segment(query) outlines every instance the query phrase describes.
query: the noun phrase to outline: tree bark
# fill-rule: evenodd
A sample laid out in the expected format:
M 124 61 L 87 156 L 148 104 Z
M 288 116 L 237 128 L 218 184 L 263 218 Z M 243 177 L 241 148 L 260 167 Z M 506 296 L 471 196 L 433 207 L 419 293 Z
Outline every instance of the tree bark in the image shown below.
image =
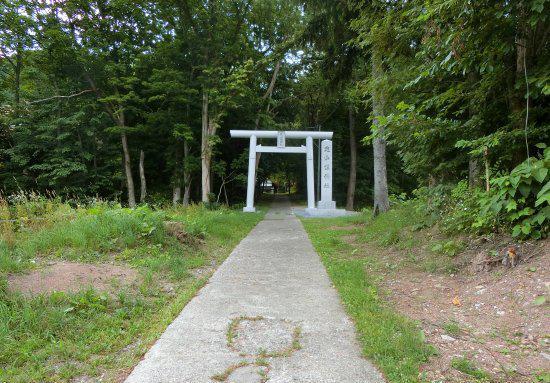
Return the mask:
M 183 175 L 184 181 L 184 186 L 183 205 L 188 207 L 190 200 L 191 180 L 191 176 L 188 168 L 187 163 L 189 155 L 189 146 L 187 140 L 185 140 L 184 143 L 184 177 Z
M 266 91 L 262 97 L 262 101 L 270 99 L 272 95 L 276 81 L 281 65 L 281 61 L 278 61 L 274 69 L 270 83 Z M 258 168 L 262 153 L 256 153 L 255 174 L 257 174 Z M 255 130 L 259 130 L 260 115 L 261 107 L 256 117 L 255 124 Z M 269 101 L 266 106 L 266 113 L 269 113 Z
M 472 156 L 469 159 L 469 164 L 468 183 L 469 189 L 473 189 L 479 186 L 480 186 L 481 182 L 480 175 L 481 173 L 478 160 L 476 157 Z
M 354 112 L 352 107 L 350 107 L 348 113 L 349 137 L 350 161 L 350 168 L 348 182 L 347 195 L 346 210 L 353 211 L 354 209 L 354 202 L 356 186 L 357 158 L 357 147 L 355 127 L 355 117 Z
M 490 168 L 489 159 L 488 155 L 489 155 L 487 146 L 486 148 L 485 146 L 484 153 L 485 175 L 485 188 L 488 193 L 490 190 Z
M 481 177 L 481 171 L 478 157 L 474 155 L 470 155 L 468 163 L 468 183 L 469 189 L 473 189 L 481 186 L 482 182 Z M 472 97 L 469 103 L 468 114 L 470 120 L 474 119 L 478 111 L 480 106 L 476 104 L 476 102 L 473 97 Z M 477 72 L 471 71 L 468 75 L 468 80 L 470 89 L 477 89 L 478 77 Z
M 175 147 L 175 161 L 173 173 L 173 177 L 172 181 L 173 187 L 172 202 L 174 206 L 180 202 L 181 198 L 181 188 L 182 178 L 181 180 L 182 166 L 183 166 L 181 156 L 181 150 L 176 140 Z
M 15 111 L 16 117 L 19 117 L 20 105 L 20 98 L 21 80 L 22 64 L 23 66 L 22 57 L 22 47 L 18 47 L 18 50 L 16 54 L 15 77 L 15 88 L 14 92 L 15 102 Z
M 273 92 L 276 81 L 281 65 L 281 61 L 278 61 L 274 69 L 270 83 L 266 91 L 262 97 L 262 101 L 264 101 L 270 98 Z M 258 112 L 255 122 L 255 130 L 259 130 L 260 112 L 262 108 L 260 106 L 260 110 Z M 269 104 L 267 104 L 267 111 L 269 111 Z
M 131 162 L 126 133 L 121 133 L 121 138 L 123 150 L 124 160 L 124 165 L 128 195 L 128 203 L 131 208 L 134 208 L 136 205 L 134 183 L 131 168 Z
M 384 128 L 379 125 L 379 117 L 384 115 L 386 98 L 385 91 L 380 85 L 376 84 L 372 93 L 373 113 L 373 124 L 376 128 L 375 137 L 373 141 L 374 167 L 374 205 L 373 210 L 374 216 L 389 210 L 389 200 L 387 179 L 386 156 L 386 141 L 384 135 Z M 373 46 L 371 60 L 373 81 L 378 82 L 383 78 L 384 74 L 382 55 L 375 46 Z
M 145 155 L 143 150 L 141 150 L 140 153 L 139 167 L 140 183 L 140 203 L 144 203 L 146 195 L 146 181 L 144 165 L 144 161 Z
M 526 64 L 528 55 L 527 48 L 528 42 L 527 35 L 529 34 L 527 27 L 521 27 L 516 38 L 516 69 L 514 85 L 511 90 L 513 92 L 511 106 L 514 120 L 514 124 L 518 130 L 525 130 L 525 142 L 527 159 L 529 156 L 529 148 L 527 130 L 527 117 L 523 118 L 526 114 L 528 110 L 528 104 L 529 100 L 525 101 L 526 91 L 526 71 Z M 515 161 L 520 162 L 524 159 L 520 157 Z
M 209 125 L 209 110 L 208 112 L 209 102 L 207 91 L 203 89 L 202 104 L 202 116 L 201 139 L 201 186 L 202 196 L 201 198 L 202 202 L 209 202 L 209 195 L 211 191 L 210 187 L 211 155 Z

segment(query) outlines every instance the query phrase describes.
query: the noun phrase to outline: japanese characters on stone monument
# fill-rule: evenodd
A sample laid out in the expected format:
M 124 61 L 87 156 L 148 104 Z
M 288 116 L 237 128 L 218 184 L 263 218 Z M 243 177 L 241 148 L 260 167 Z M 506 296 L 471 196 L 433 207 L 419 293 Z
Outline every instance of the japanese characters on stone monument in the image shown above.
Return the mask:
M 332 140 L 323 140 L 321 144 L 321 199 L 318 203 L 318 209 L 336 209 L 336 203 L 332 199 Z

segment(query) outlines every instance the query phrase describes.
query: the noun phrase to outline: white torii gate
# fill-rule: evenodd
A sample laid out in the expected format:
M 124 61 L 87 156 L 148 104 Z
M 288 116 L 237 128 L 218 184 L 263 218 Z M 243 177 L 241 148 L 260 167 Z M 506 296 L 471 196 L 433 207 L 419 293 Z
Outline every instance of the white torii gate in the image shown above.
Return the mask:
M 316 210 L 315 205 L 314 188 L 313 139 L 323 139 L 321 146 L 321 199 L 318 203 L 318 209 L 335 209 L 335 203 L 332 199 L 332 140 L 333 132 L 287 131 L 234 130 L 230 130 L 230 135 L 234 138 L 249 138 L 249 157 L 246 206 L 242 210 L 246 212 L 255 212 L 254 200 L 256 157 L 256 152 L 265 153 L 306 153 L 307 185 L 307 207 L 306 211 L 313 214 Z M 257 144 L 257 138 L 277 138 L 277 146 L 263 146 Z M 286 138 L 291 139 L 305 139 L 307 144 L 296 147 L 286 147 Z

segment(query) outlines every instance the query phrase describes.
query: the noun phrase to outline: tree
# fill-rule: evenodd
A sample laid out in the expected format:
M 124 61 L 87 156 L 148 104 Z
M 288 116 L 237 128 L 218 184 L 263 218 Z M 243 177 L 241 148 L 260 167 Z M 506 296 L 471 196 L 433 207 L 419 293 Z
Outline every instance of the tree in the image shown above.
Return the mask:
M 47 21 L 58 26 L 57 32 L 69 35 L 75 56 L 74 60 L 79 63 L 82 77 L 96 95 L 115 125 L 109 131 L 120 135 L 123 153 L 123 160 L 128 196 L 128 204 L 133 208 L 136 204 L 130 149 L 128 142 L 128 134 L 133 130 L 130 125 L 135 124 L 138 113 L 135 106 L 140 102 L 137 98 L 135 88 L 139 81 L 135 74 L 135 66 L 140 54 L 151 48 L 155 38 L 155 27 L 151 21 L 155 12 L 149 3 L 129 1 L 117 2 L 108 2 L 101 0 L 90 2 L 83 2 L 79 0 L 73 0 L 62 4 L 52 3 Z

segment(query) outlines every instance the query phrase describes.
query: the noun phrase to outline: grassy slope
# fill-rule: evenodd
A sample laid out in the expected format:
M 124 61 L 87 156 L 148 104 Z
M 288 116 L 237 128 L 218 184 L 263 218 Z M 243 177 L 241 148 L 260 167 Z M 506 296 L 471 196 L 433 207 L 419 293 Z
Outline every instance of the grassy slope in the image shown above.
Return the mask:
M 219 264 L 261 218 L 262 214 L 245 214 L 231 210 L 210 211 L 196 207 L 185 209 L 154 212 L 148 209 L 131 210 L 97 206 L 92 208 L 73 210 L 62 207 L 55 209 L 34 227 L 29 224 L 16 232 L 4 226 L 2 234 L 5 240 L 0 240 L 0 382 L 66 382 L 78 376 L 102 376 L 105 381 L 113 381 L 136 363 L 140 357 L 206 281 L 208 276 L 194 277 L 189 271 L 195 268 Z M 138 289 L 120 289 L 115 297 L 90 290 L 74 294 L 56 293 L 29 299 L 6 290 L 6 277 L 8 272 L 18 272 L 34 267 L 35 262 L 46 259 L 61 259 L 87 262 L 128 264 L 137 268 L 142 276 Z M 204 237 L 204 243 L 183 245 L 164 231 L 163 220 L 183 221 L 187 230 L 196 238 Z M 64 210 L 61 220 L 56 215 L 57 210 Z M 173 288 L 172 292 L 163 288 L 168 282 Z
M 376 220 L 370 220 L 366 214 L 360 216 L 331 219 L 306 219 L 302 221 L 334 284 L 339 292 L 345 308 L 355 322 L 364 355 L 374 362 L 390 382 L 410 383 L 419 381 L 419 367 L 433 351 L 424 341 L 424 337 L 417 324 L 397 313 L 382 300 L 377 285 L 377 277 L 367 272 L 367 267 L 379 261 L 368 255 L 355 256 L 355 249 L 343 240 L 342 236 L 349 235 L 349 231 L 337 229 L 340 227 L 368 223 L 365 227 L 359 226 L 353 231 L 365 241 L 376 241 L 382 243 L 392 240 L 404 226 L 410 224 L 401 211 Z

